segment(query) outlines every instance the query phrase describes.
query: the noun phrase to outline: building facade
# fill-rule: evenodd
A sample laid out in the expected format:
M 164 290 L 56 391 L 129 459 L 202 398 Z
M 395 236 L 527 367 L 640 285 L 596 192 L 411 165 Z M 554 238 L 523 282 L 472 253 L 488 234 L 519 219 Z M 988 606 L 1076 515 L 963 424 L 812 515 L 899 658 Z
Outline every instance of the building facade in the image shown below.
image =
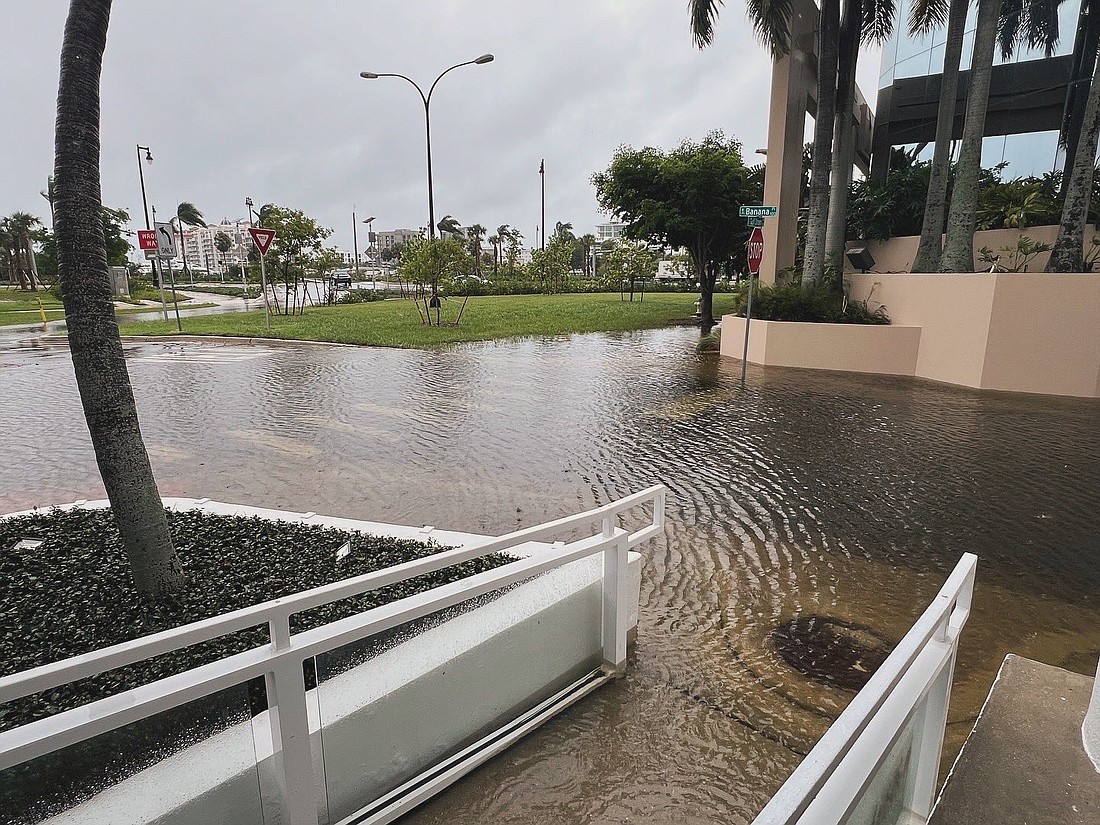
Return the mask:
M 246 218 L 238 221 L 221 223 L 204 227 L 186 227 L 182 234 L 181 264 L 184 259 L 190 268 L 205 271 L 211 275 L 224 275 L 230 266 L 246 264 L 249 251 L 252 247 L 252 241 L 248 232 L 249 224 Z M 219 233 L 223 233 L 230 238 L 230 249 L 224 254 L 218 250 L 216 240 Z
M 375 247 L 379 252 L 392 247 L 406 244 L 410 240 L 422 238 L 426 236 L 426 229 L 421 228 L 419 229 L 408 229 L 380 230 L 375 233 Z
M 1058 10 L 1059 39 L 1051 57 L 1025 43 L 1018 44 L 1013 55 L 1005 59 L 998 48 L 993 70 L 982 158 L 983 168 L 1007 163 L 1004 174 L 1011 178 L 1062 170 L 1074 151 L 1091 79 L 1093 62 L 1087 55 L 1095 55 L 1099 20 L 1089 20 L 1089 0 L 1063 3 Z M 921 147 L 920 158 L 932 158 L 946 37 L 946 27 L 917 37 L 908 32 L 908 20 L 914 0 L 899 1 L 891 39 L 883 46 L 873 148 L 872 176 L 882 180 L 887 173 L 891 147 Z M 976 7 L 969 8 L 956 99 L 955 140 L 961 138 L 976 22 Z M 1060 136 L 1070 152 L 1060 147 Z

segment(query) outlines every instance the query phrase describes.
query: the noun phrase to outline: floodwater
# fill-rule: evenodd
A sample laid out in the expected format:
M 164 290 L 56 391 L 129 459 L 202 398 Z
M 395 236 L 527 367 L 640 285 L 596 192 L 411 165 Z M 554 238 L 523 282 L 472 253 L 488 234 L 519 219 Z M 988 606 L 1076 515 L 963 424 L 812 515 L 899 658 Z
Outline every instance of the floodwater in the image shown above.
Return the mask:
M 1090 674 L 1100 651 L 1100 516 L 1100 402 L 984 393 L 907 379 L 750 367 L 747 388 L 739 387 L 739 362 L 694 353 L 695 332 L 673 329 L 618 335 L 590 335 L 461 346 L 429 352 L 292 345 L 139 344 L 126 347 L 142 423 L 162 493 L 476 532 L 500 533 L 595 506 L 658 481 L 670 487 L 666 535 L 644 547 L 641 624 L 627 677 L 591 696 L 408 817 L 412 823 L 736 823 L 750 820 L 854 694 L 802 675 L 778 659 L 770 634 L 800 617 L 822 616 L 865 629 L 873 638 L 894 643 L 926 605 L 963 551 L 980 556 L 974 612 L 964 633 L 948 733 L 949 756 L 958 749 L 1008 651 Z M 27 346 L 0 345 L 0 420 L 6 422 L 0 512 L 102 495 L 65 348 L 41 342 Z

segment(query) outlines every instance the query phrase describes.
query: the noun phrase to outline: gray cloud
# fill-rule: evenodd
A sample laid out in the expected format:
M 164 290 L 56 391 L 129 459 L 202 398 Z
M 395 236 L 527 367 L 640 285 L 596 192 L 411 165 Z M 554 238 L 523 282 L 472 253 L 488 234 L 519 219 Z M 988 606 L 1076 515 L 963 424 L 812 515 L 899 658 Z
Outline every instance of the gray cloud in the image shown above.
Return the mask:
M 105 203 L 127 208 L 139 222 L 141 206 L 134 145 L 149 144 L 156 158 L 145 176 L 151 202 L 170 213 L 176 200 L 193 200 L 212 220 L 242 216 L 244 196 L 301 208 L 335 230 L 332 241 L 349 249 L 351 208 L 377 216 L 376 229 L 427 224 L 423 108 L 414 90 L 399 79 L 362 80 L 360 70 L 401 72 L 428 85 L 440 69 L 491 50 L 496 62 L 457 70 L 441 81 L 431 105 L 437 218 L 451 213 L 464 223 L 513 224 L 532 240 L 539 217 L 539 160 L 547 159 L 547 222 L 570 221 L 582 232 L 601 219 L 589 180 L 620 144 L 669 146 L 719 128 L 743 141 L 748 163 L 765 140 L 770 63 L 753 37 L 739 5 L 726 5 L 715 45 L 703 52 L 691 46 L 685 3 L 666 0 L 566 0 L 539 4 L 501 0 L 381 0 L 377 2 L 189 0 L 185 3 L 115 1 L 104 69 L 102 174 Z M 20 0 L 5 12 L 11 35 L 0 60 L 0 86 L 8 126 L 0 170 L 1 211 L 47 212 L 38 194 L 52 166 L 54 105 L 65 2 Z M 873 99 L 876 54 L 863 62 L 862 86 Z

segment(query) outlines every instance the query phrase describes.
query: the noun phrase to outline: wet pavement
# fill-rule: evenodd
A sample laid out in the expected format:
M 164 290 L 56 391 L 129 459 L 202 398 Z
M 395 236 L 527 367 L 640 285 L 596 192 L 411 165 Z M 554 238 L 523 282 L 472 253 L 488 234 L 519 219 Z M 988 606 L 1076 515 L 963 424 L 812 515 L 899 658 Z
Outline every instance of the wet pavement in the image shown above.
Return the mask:
M 980 556 L 975 609 L 963 637 L 950 721 L 948 759 L 959 749 L 1008 651 L 1090 675 L 1100 651 L 1100 526 L 1094 502 L 1100 483 L 1100 406 L 1095 401 L 981 393 L 917 380 L 750 367 L 746 389 L 739 388 L 739 362 L 694 353 L 694 331 L 674 329 L 615 335 L 582 335 L 416 351 L 296 345 L 125 344 L 144 431 L 162 493 L 476 532 L 500 533 L 591 507 L 658 481 L 670 487 L 666 535 L 644 548 L 641 622 L 628 676 L 571 709 L 407 818 L 416 823 L 744 822 L 750 820 L 854 694 L 846 682 L 804 676 L 784 658 L 775 639 L 800 628 L 799 618 L 822 617 L 846 639 L 878 645 L 899 639 L 965 550 Z M 8 432 L 0 489 L 0 512 L 103 495 L 63 341 L 44 339 L 24 345 L 7 336 L 0 340 L 0 415 Z

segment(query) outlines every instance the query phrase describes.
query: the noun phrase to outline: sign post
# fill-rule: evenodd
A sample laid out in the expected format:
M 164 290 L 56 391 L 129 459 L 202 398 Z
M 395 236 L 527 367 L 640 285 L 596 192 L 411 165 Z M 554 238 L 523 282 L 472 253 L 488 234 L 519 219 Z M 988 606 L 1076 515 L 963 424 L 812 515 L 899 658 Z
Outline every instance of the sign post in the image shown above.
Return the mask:
M 759 272 L 764 250 L 764 239 L 761 227 L 755 226 L 751 234 L 747 246 L 747 259 L 749 279 L 749 288 L 745 319 L 746 317 L 741 376 L 741 385 L 745 386 L 747 370 L 747 354 L 749 342 L 749 329 L 751 322 L 752 305 L 755 280 Z M 752 208 L 741 206 L 742 213 Z
M 249 232 L 260 254 L 261 262 L 261 287 L 264 301 L 265 313 L 265 329 L 270 329 L 270 311 L 266 289 L 266 270 L 265 263 L 266 253 L 270 247 L 276 235 L 275 230 L 251 227 Z
M 169 223 L 155 223 L 155 232 L 157 247 L 157 257 L 167 261 L 170 286 L 172 292 L 174 311 L 176 318 L 178 331 L 182 333 L 182 327 L 178 305 L 178 298 L 174 282 L 174 274 L 171 261 L 177 254 L 176 240 L 173 224 Z

